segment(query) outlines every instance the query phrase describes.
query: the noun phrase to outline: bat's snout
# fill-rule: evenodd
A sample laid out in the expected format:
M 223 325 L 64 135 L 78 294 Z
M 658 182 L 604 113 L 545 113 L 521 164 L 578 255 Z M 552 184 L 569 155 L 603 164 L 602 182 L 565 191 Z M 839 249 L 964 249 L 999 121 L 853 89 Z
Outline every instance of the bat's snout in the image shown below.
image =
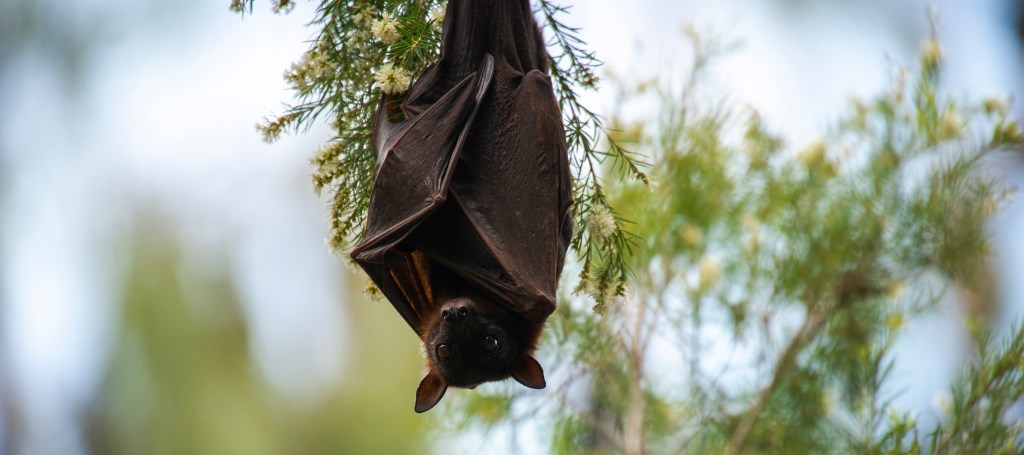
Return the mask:
M 469 309 L 463 305 L 459 305 L 455 306 L 452 306 L 442 309 L 441 316 L 444 321 L 449 324 L 463 324 L 469 317 Z

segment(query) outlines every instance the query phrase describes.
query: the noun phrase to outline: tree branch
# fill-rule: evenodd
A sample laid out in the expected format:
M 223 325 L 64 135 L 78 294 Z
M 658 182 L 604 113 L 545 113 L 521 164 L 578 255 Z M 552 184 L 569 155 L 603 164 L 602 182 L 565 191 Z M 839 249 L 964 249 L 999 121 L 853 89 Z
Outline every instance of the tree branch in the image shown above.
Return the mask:
M 646 328 L 646 320 L 648 311 L 645 296 L 641 294 L 636 297 L 638 301 L 632 334 L 632 342 L 627 354 L 629 358 L 629 384 L 626 420 L 623 445 L 625 455 L 639 455 L 643 454 L 645 434 L 644 429 L 645 400 L 643 384 L 644 374 L 643 370 L 645 355 L 650 335 Z
M 797 356 L 806 345 L 814 339 L 824 325 L 826 318 L 820 314 L 809 310 L 810 311 L 799 331 L 793 338 L 778 361 L 770 384 L 759 392 L 756 402 L 745 412 L 731 437 L 725 453 L 729 455 L 736 455 L 740 454 L 758 417 L 784 376 L 791 368 L 795 362 Z

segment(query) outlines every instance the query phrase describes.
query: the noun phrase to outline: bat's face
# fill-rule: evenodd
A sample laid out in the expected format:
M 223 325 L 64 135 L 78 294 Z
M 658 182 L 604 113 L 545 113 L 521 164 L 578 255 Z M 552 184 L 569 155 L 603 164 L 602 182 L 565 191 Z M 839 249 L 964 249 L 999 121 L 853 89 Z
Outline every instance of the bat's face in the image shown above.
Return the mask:
M 483 382 L 505 379 L 510 376 L 512 363 L 524 350 L 524 341 L 516 337 L 520 321 L 513 320 L 516 316 L 487 308 L 495 305 L 477 304 L 466 297 L 451 301 L 442 307 L 440 317 L 426 347 L 431 360 L 450 385 L 460 387 L 474 387 Z
M 503 380 L 511 377 L 530 388 L 543 388 L 545 384 L 542 368 L 530 354 L 539 328 L 498 304 L 466 298 L 456 298 L 441 306 L 440 315 L 426 332 L 424 346 L 429 358 L 430 370 L 417 391 L 417 412 L 423 412 L 433 406 L 443 395 L 447 386 L 473 388 L 484 382 Z

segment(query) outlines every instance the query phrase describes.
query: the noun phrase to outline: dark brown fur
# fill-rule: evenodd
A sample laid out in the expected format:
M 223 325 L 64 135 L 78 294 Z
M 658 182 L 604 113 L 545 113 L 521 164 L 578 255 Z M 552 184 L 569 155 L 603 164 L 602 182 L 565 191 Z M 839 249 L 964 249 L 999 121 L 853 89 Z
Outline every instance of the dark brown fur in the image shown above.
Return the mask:
M 529 322 L 517 313 L 479 294 L 471 293 L 457 296 L 435 296 L 442 303 L 436 312 L 421 321 L 420 333 L 424 348 L 428 373 L 418 388 L 416 410 L 422 412 L 429 409 L 442 397 L 449 386 L 471 389 L 484 382 L 504 380 L 511 377 L 530 388 L 543 388 L 545 384 L 542 368 L 533 356 L 543 325 Z M 446 355 L 440 354 L 443 346 Z

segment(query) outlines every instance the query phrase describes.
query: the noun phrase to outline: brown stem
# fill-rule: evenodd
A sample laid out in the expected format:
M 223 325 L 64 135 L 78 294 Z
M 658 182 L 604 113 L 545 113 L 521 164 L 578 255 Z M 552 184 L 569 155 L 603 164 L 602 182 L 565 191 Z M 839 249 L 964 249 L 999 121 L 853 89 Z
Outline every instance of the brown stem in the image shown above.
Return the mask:
M 799 331 L 793 338 L 777 362 L 770 384 L 759 392 L 756 402 L 745 412 L 731 437 L 725 455 L 736 455 L 740 454 L 759 415 L 783 377 L 791 368 L 794 363 L 799 352 L 815 337 L 822 327 L 825 320 L 819 313 L 810 312 L 805 320 Z
M 644 414 L 645 402 L 642 389 L 644 355 L 646 346 L 646 338 L 644 333 L 645 321 L 647 310 L 643 297 L 639 297 L 632 337 L 633 341 L 629 351 L 630 359 L 628 402 L 623 448 L 626 455 L 639 455 L 643 453 L 644 443 Z

